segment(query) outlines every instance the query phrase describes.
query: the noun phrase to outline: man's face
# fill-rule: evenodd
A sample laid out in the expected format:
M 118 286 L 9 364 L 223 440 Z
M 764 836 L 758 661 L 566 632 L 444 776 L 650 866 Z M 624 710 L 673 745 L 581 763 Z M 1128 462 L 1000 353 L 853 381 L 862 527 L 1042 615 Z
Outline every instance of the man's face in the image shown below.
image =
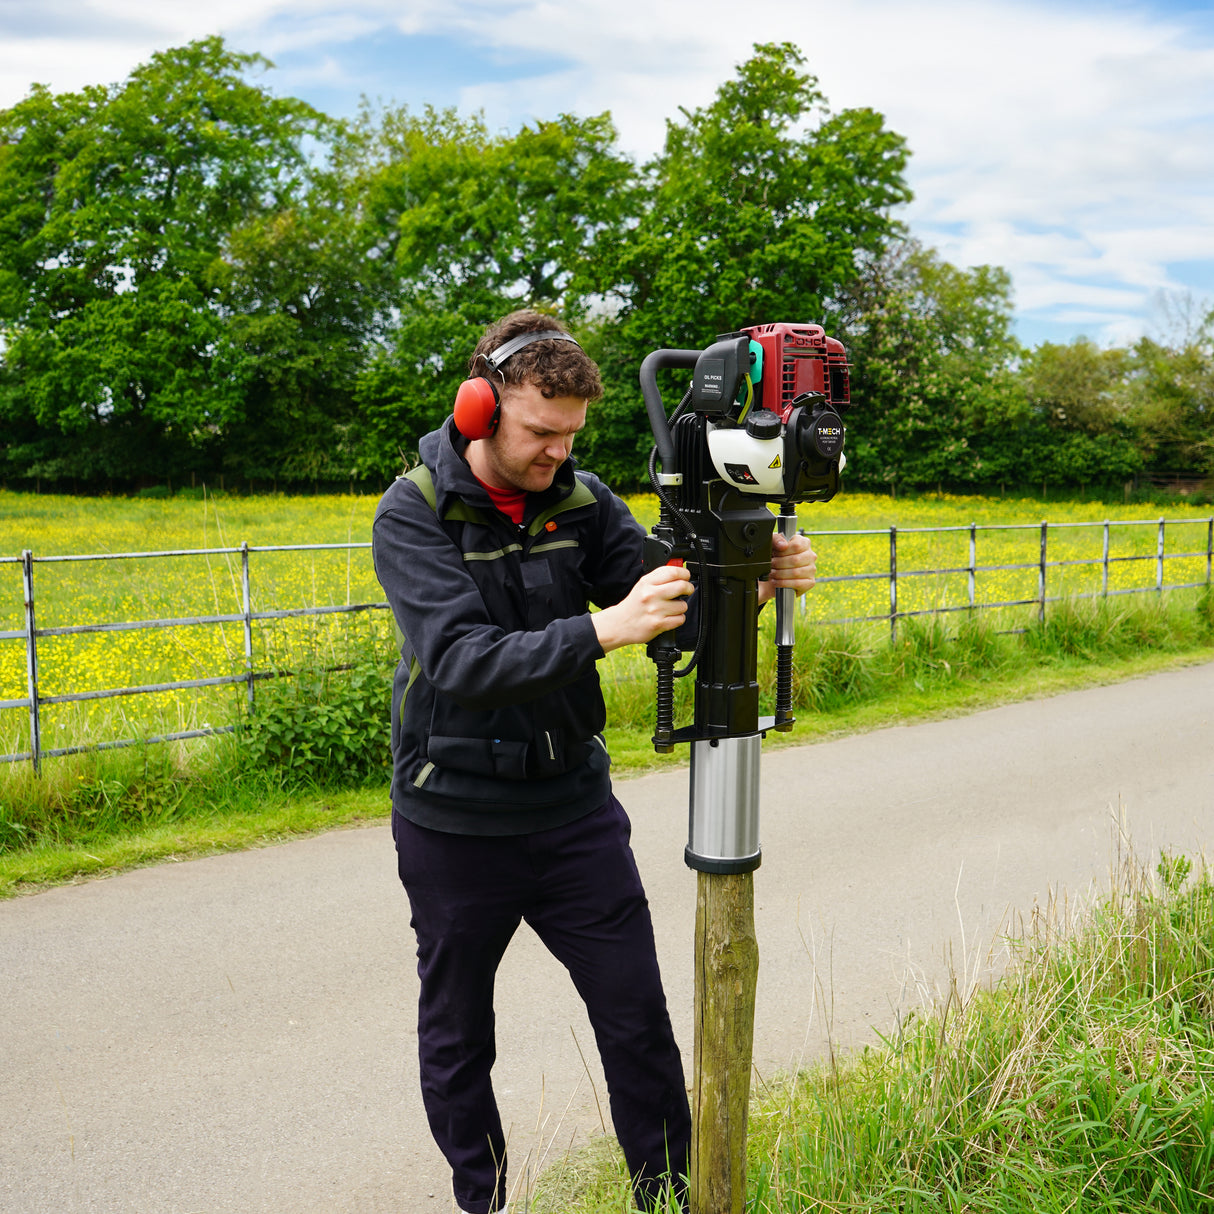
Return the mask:
M 530 492 L 542 491 L 551 485 L 557 469 L 570 455 L 574 438 L 585 424 L 587 401 L 574 397 L 545 398 L 534 384 L 506 385 L 501 392 L 502 411 L 499 426 L 494 436 L 470 444 L 467 459 L 481 481 L 500 489 L 519 489 Z

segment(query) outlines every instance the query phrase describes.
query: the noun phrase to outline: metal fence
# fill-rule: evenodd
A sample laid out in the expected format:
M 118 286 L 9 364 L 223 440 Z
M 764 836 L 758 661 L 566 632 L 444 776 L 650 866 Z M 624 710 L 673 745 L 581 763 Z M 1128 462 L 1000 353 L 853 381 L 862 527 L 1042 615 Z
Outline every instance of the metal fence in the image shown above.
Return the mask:
M 41 713 L 42 706 L 196 688 L 246 684 L 249 710 L 255 705 L 256 682 L 278 676 L 281 671 L 253 669 L 254 626 L 262 622 L 296 617 L 334 615 L 387 609 L 386 601 L 259 611 L 252 609 L 250 559 L 255 553 L 370 550 L 370 543 L 256 546 L 243 542 L 240 547 L 38 557 L 26 549 L 19 558 L 0 558 L 0 565 L 20 562 L 23 586 L 24 628 L 0 631 L 0 641 L 17 640 L 25 641 L 27 694 L 20 698 L 0 700 L 0 709 L 28 709 L 30 750 L 0 756 L 0 762 L 31 761 L 38 770 L 43 759 L 90 751 L 119 748 L 146 743 L 159 743 L 232 732 L 234 725 L 179 731 L 149 737 L 116 739 L 111 741 L 49 749 L 42 746 Z M 37 628 L 34 566 L 74 562 L 142 560 L 172 557 L 205 557 L 240 555 L 242 611 L 235 613 Z M 111 633 L 228 623 L 242 624 L 245 670 L 239 674 L 52 695 L 42 695 L 39 684 L 38 639 L 93 633 Z
M 255 684 L 283 672 L 254 669 L 254 627 L 260 623 L 294 617 L 356 613 L 387 609 L 384 601 L 260 611 L 252 608 L 250 557 L 261 553 L 368 550 L 368 543 L 251 546 L 246 542 L 238 547 L 134 553 L 36 557 L 29 549 L 19 557 L 0 558 L 0 565 L 20 563 L 23 583 L 24 627 L 0 632 L 0 640 L 25 642 L 27 695 L 0 701 L 0 709 L 28 709 L 30 749 L 0 756 L 0 762 L 31 761 L 37 770 L 43 759 L 76 753 L 207 736 L 232 731 L 236 726 L 211 727 L 56 748 L 42 746 L 41 709 L 48 705 L 245 683 L 249 710 L 255 705 Z M 888 621 L 891 639 L 896 639 L 899 621 L 913 616 L 1035 605 L 1039 619 L 1044 622 L 1047 604 L 1061 598 L 1106 596 L 1209 586 L 1214 555 L 1214 522 L 1214 518 L 1170 520 L 1188 527 L 1205 525 L 1206 541 L 1202 551 L 1167 552 L 1167 519 L 1048 524 L 974 524 L 958 527 L 887 528 L 872 530 L 815 532 L 823 539 L 888 536 L 888 566 L 859 573 L 820 577 L 819 584 L 877 581 L 888 582 L 888 610 L 875 614 L 815 620 L 816 624 L 843 624 Z M 36 623 L 35 566 L 72 562 L 141 560 L 171 557 L 233 556 L 240 555 L 242 611 L 233 613 L 38 628 Z M 38 670 L 38 642 L 42 638 L 229 623 L 243 626 L 244 670 L 238 674 L 51 695 L 41 694 Z M 899 540 L 911 536 L 968 533 L 967 563 L 947 568 L 909 568 L 899 566 Z M 968 592 L 962 602 L 909 610 L 899 606 L 899 586 L 909 579 L 965 574 Z M 979 564 L 978 533 L 1036 532 L 1033 561 Z M 978 575 L 1005 571 L 1035 571 L 1037 587 L 1034 596 L 1002 600 L 985 600 L 977 593 Z M 1050 538 L 1061 531 L 1097 527 L 1103 530 L 1103 549 L 1100 557 L 1050 559 Z M 1100 566 L 1100 588 L 1086 593 L 1055 594 L 1052 571 L 1081 566 Z M 1114 528 L 1150 527 L 1155 529 L 1154 552 L 1113 555 L 1110 540 Z M 1149 582 L 1127 588 L 1110 587 L 1110 570 L 1130 562 L 1152 562 L 1155 574 Z M 1166 581 L 1167 561 L 1204 559 L 1205 573 L 1203 579 L 1173 582 Z
M 917 616 L 976 610 L 1036 606 L 1039 620 L 1044 623 L 1047 603 L 1062 599 L 1103 597 L 1206 586 L 1211 585 L 1211 569 L 1214 562 L 1214 517 L 1171 521 L 1189 527 L 1205 525 L 1205 547 L 1197 551 L 1167 552 L 1167 519 L 1039 524 L 976 524 L 939 528 L 904 528 L 819 532 L 820 536 L 888 536 L 889 568 L 874 572 L 817 578 L 818 585 L 879 580 L 889 582 L 889 611 L 878 614 L 819 620 L 824 624 L 845 624 L 888 620 L 891 640 L 896 640 L 899 620 Z M 899 569 L 898 550 L 899 535 L 968 534 L 968 560 L 964 565 L 947 568 Z M 908 578 L 967 575 L 967 599 L 961 603 L 907 611 L 899 608 L 899 582 Z M 1040 537 L 1036 559 L 1030 562 L 978 564 L 978 532 L 1017 532 L 1034 532 Z M 1037 590 L 1032 597 L 998 601 L 980 601 L 976 594 L 977 574 L 1029 570 L 1036 572 Z M 1094 528 L 1102 529 L 1102 553 L 1100 557 L 1049 560 L 1049 539 L 1060 531 Z M 1050 569 L 1100 566 L 1100 590 L 1051 594 Z M 1111 555 L 1111 535 L 1113 528 L 1152 527 L 1156 531 L 1154 552 Z M 1155 576 L 1149 584 L 1110 589 L 1110 570 L 1134 562 L 1152 562 Z M 1204 578 L 1171 583 L 1165 580 L 1165 563 L 1170 560 L 1205 560 Z

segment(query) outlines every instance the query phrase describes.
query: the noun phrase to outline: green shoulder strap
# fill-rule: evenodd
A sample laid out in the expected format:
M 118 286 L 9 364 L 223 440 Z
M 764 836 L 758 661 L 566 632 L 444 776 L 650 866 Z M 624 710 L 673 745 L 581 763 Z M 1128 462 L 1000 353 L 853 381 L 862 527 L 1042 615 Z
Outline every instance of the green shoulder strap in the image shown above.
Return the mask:
M 397 479 L 407 479 L 416 484 L 431 509 L 437 513 L 436 492 L 431 472 L 424 463 L 419 463 L 416 467 L 403 474 Z M 394 635 L 403 660 L 408 661 L 411 667 L 415 665 L 414 654 L 403 631 L 393 615 Z
M 399 479 L 408 479 L 417 485 L 427 503 L 433 511 L 437 511 L 437 505 L 436 492 L 432 475 L 428 467 L 423 463 L 419 463 L 416 467 L 405 473 Z
M 426 465 L 420 464 L 399 478 L 411 480 L 419 489 L 430 508 L 437 513 L 437 496 L 431 472 Z M 485 517 L 482 512 L 457 498 L 447 508 L 443 516 L 443 521 L 450 521 L 484 523 Z
M 398 479 L 407 479 L 414 483 L 431 509 L 437 513 L 437 495 L 431 471 L 424 463 L 419 463 L 416 467 L 401 475 Z M 457 499 L 449 505 L 443 517 L 443 521 L 472 522 L 485 522 L 484 515 L 477 509 Z M 394 617 L 394 631 L 396 640 L 401 650 L 402 659 L 412 663 L 413 657 L 412 650 Z

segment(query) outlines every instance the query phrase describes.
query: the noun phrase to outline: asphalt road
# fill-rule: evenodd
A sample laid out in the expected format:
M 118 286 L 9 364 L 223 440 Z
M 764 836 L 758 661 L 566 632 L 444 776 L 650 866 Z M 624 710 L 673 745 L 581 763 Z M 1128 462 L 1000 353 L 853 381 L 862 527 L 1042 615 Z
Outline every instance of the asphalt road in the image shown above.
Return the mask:
M 277 1214 L 444 1214 L 452 1208 L 448 1175 L 429 1139 L 417 1093 L 413 1025 L 416 989 L 408 915 L 386 826 L 342 831 L 262 850 L 157 867 L 0 903 L 0 990 L 4 994 L 0 1059 L 0 1209 L 8 1214 L 270 1212 Z M 1005 925 L 1054 899 L 1082 900 L 1099 894 L 1125 836 L 1152 867 L 1162 846 L 1197 854 L 1214 836 L 1214 664 L 972 715 L 765 753 L 762 774 L 763 864 L 754 877 L 760 957 L 755 1063 L 764 1076 L 822 1055 L 828 1040 L 846 1049 L 871 1040 L 947 975 L 946 956 L 967 982 L 997 965 Z M 524 927 L 510 948 L 498 982 L 499 1059 L 494 1077 L 511 1138 L 512 1178 L 520 1183 L 598 1128 L 606 1099 L 587 1021 L 563 972 Z M 670 1006 L 686 1062 L 691 1057 L 691 955 L 696 879 L 681 861 L 686 832 L 687 773 L 672 772 L 623 782 L 617 790 L 633 818 L 635 850 L 650 894 Z

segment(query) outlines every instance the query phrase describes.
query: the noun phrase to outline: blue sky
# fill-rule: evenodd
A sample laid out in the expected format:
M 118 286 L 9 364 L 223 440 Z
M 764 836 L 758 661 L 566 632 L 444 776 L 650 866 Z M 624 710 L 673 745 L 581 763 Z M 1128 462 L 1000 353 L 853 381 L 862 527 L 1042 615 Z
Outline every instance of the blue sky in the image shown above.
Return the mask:
M 301 96 L 331 114 L 353 113 L 362 95 L 419 108 L 426 103 L 483 111 L 492 128 L 512 128 L 535 117 L 613 112 L 623 149 L 643 159 L 660 148 L 666 118 L 707 101 L 757 41 L 793 41 L 802 49 L 833 109 L 871 105 L 909 142 L 915 201 L 901 213 L 914 234 L 957 265 L 998 264 L 1012 273 L 1018 333 L 1028 343 L 1087 335 L 1104 344 L 1130 341 L 1144 332 L 1166 337 L 1182 319 L 1214 307 L 1214 5 L 1153 0 L 1056 0 L 1048 5 L 1014 0 L 702 0 L 467 0 L 455 4 L 440 0 L 214 0 L 206 4 L 176 0 L 0 0 L 0 106 L 14 103 L 38 80 L 57 90 L 119 80 L 156 50 L 218 32 L 238 49 L 263 52 L 277 65 L 266 81 L 277 93 Z

